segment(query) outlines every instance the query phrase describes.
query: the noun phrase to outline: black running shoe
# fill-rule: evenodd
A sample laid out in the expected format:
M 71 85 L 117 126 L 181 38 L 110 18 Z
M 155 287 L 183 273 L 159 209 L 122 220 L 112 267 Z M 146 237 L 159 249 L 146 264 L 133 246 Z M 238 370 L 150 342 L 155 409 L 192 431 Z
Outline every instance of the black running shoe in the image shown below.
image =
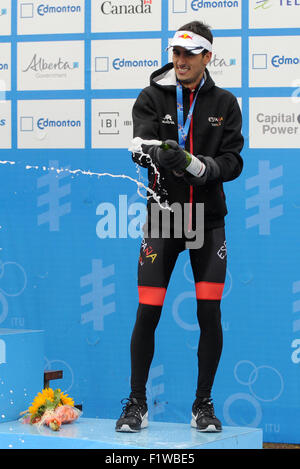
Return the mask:
M 215 416 L 214 411 L 214 407 L 211 398 L 204 398 L 202 399 L 196 399 L 192 407 L 192 415 L 191 426 L 199 431 L 204 432 L 222 432 L 222 426 L 220 420 Z
M 115 430 L 119 432 L 139 432 L 142 428 L 146 428 L 148 425 L 148 410 L 147 405 L 145 401 L 139 401 L 133 397 L 128 399 L 123 399 L 120 403 L 125 404 L 123 407 L 123 411 L 119 419 L 116 423 Z

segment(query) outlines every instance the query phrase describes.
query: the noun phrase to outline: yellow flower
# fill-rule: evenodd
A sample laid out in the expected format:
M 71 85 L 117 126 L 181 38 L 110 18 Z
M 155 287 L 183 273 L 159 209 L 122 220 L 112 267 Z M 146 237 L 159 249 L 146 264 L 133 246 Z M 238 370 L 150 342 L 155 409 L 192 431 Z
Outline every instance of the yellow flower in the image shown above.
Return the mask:
M 50 388 L 46 388 L 41 391 L 37 395 L 28 410 L 24 413 L 28 412 L 31 416 L 31 420 L 33 421 L 37 418 L 39 418 L 43 415 L 46 410 L 53 410 L 59 406 L 68 405 L 74 407 L 74 400 L 68 396 L 68 394 L 63 393 L 59 388 L 54 391 Z
M 41 406 L 45 405 L 46 400 L 53 401 L 54 397 L 54 392 L 51 388 L 47 388 L 42 390 L 42 392 L 39 392 L 32 403 L 28 410 L 29 410 L 30 414 L 32 415 L 36 414 Z
M 69 398 L 68 394 L 63 394 L 65 393 L 61 392 L 61 396 L 60 397 L 61 401 L 61 405 L 69 405 L 73 407 L 74 407 L 74 401 L 70 396 Z

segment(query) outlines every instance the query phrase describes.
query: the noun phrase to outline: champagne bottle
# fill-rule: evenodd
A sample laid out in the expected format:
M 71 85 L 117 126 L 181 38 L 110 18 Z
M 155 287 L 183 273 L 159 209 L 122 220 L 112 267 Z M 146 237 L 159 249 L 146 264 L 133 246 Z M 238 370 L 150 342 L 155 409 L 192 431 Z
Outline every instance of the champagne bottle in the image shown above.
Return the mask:
M 199 177 L 200 177 L 204 174 L 206 167 L 204 163 L 203 163 L 193 155 L 187 151 L 183 150 L 185 154 L 186 158 L 186 163 L 185 170 L 187 171 L 194 176 Z M 162 142 L 160 146 L 162 149 L 167 150 L 172 148 L 167 143 L 163 142 Z

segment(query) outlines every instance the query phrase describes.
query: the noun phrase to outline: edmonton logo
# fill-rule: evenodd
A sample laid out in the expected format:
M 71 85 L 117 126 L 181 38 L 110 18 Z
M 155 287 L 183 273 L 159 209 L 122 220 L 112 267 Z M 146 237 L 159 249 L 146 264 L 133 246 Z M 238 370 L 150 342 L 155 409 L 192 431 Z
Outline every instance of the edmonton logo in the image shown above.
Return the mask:
M 9 67 L 7 63 L 1 63 L 0 61 L 0 71 L 7 71 Z
M 45 118 L 39 118 L 37 121 L 37 126 L 40 130 L 44 130 L 46 128 L 60 128 L 81 127 L 81 122 L 80 120 L 74 121 L 76 120 L 56 120 Z
M 278 55 L 276 55 L 272 57 L 271 62 L 274 67 L 278 68 L 283 65 L 299 65 L 300 63 L 300 58 L 298 57 L 285 57 L 284 55 L 280 56 Z
M 201 9 L 206 9 L 213 8 L 211 9 L 221 8 L 238 8 L 239 6 L 239 1 L 237 0 L 233 1 L 229 0 L 217 1 L 205 1 L 201 0 L 201 1 L 197 0 L 193 0 L 191 3 L 191 7 L 193 11 L 197 11 Z
M 113 67 L 115 70 L 119 70 L 125 68 L 139 68 L 150 67 L 148 68 L 154 67 L 158 67 L 159 63 L 157 59 L 151 60 L 152 59 L 134 60 L 127 60 L 124 58 L 115 58 L 112 63 Z
M 78 4 L 77 6 L 73 5 L 68 5 L 62 6 L 58 5 L 54 6 L 44 5 L 46 4 L 39 4 L 37 8 L 37 14 L 40 16 L 44 16 L 50 14 L 72 13 L 81 13 L 81 8 Z

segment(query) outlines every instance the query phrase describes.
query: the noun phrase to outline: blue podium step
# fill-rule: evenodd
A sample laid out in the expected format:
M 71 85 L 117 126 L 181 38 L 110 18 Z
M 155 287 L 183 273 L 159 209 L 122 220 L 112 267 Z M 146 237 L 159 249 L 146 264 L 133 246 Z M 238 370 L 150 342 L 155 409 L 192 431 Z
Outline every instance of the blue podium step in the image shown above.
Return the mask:
M 197 449 L 262 449 L 262 429 L 239 427 L 224 427 L 222 433 L 202 433 L 193 428 L 188 424 L 180 424 L 157 422 L 149 422 L 149 427 L 138 433 L 121 433 L 115 432 L 115 420 L 105 419 L 90 419 L 81 417 L 78 421 L 71 424 L 63 425 L 59 432 L 54 432 L 47 427 L 39 427 L 23 424 L 17 421 L 0 423 L 0 449 L 112 449 L 117 450 L 137 449 L 141 450 L 150 449 L 167 449 L 175 451 Z
M 43 331 L 6 329 L 0 328 L 0 423 L 17 419 L 20 412 L 26 410 L 33 400 L 36 394 L 43 389 L 44 363 L 44 352 Z

